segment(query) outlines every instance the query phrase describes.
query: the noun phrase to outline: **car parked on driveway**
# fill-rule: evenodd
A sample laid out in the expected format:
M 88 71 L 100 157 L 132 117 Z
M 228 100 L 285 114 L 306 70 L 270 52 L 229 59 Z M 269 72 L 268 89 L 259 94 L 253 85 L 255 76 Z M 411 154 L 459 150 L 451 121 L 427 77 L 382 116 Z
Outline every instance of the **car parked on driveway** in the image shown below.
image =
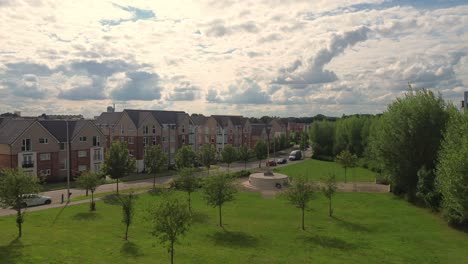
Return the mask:
M 287 159 L 284 157 L 280 157 L 282 158 L 278 158 L 276 161 L 277 164 L 286 164 L 287 163 Z
M 40 205 L 45 205 L 50 204 L 52 200 L 51 197 L 38 194 L 26 194 L 24 195 L 23 196 L 24 201 L 21 205 L 21 207 L 25 208 L 26 207 Z

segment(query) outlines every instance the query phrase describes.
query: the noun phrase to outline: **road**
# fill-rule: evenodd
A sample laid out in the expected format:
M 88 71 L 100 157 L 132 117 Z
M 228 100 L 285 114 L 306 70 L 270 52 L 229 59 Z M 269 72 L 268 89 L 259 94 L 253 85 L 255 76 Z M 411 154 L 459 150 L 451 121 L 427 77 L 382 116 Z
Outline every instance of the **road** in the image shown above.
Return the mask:
M 48 196 L 52 198 L 52 203 L 49 205 L 44 205 L 26 208 L 26 212 L 42 210 L 53 208 L 62 207 L 66 205 L 66 197 L 67 189 L 61 189 L 63 190 L 58 190 L 43 192 L 41 194 Z M 153 182 L 153 178 L 133 181 L 123 182 L 119 182 L 119 190 L 124 190 L 152 186 Z M 95 194 L 101 193 L 112 192 L 116 192 L 116 186 L 115 182 L 110 184 L 105 184 L 100 186 L 96 189 Z M 244 169 L 244 163 L 234 163 L 230 165 L 229 171 L 232 172 L 239 171 Z M 165 184 L 171 182 L 174 176 L 167 176 L 165 177 L 160 177 L 156 178 L 156 184 Z M 73 188 L 69 190 L 72 193 L 71 198 L 85 195 L 87 191 Z M 12 209 L 0 209 L 0 216 L 12 215 L 16 214 L 16 211 Z M 251 169 L 258 168 L 260 162 L 256 161 L 247 163 L 247 169 Z M 226 164 L 218 164 L 219 168 L 212 171 L 225 172 L 229 170 Z M 80 204 L 90 202 L 87 200 L 80 200 L 82 201 L 70 202 L 68 205 Z M 278 165 L 278 167 L 302 162 L 303 160 L 298 161 L 290 161 L 286 164 Z M 64 195 L 65 203 L 61 203 L 62 195 Z M 265 168 L 265 160 L 262 163 L 262 168 Z

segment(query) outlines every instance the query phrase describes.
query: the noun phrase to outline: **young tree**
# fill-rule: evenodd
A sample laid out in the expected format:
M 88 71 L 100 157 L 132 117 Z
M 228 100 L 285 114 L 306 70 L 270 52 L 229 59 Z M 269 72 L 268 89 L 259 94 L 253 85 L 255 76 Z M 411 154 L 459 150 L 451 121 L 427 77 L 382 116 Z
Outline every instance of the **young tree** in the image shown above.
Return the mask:
M 187 145 L 186 145 L 181 148 L 178 151 L 176 155 L 176 165 L 178 169 L 193 167 L 195 162 L 195 154 L 191 147 Z
M 129 195 L 125 195 L 119 196 L 119 198 L 122 208 L 122 223 L 124 223 L 126 228 L 125 231 L 125 240 L 128 240 L 128 233 L 129 227 L 133 221 L 134 209 L 134 201 L 135 197 L 131 192 Z
M 449 223 L 457 225 L 468 226 L 468 140 L 468 110 L 462 114 L 454 109 L 451 112 L 451 117 L 446 131 L 444 137 L 439 156 L 436 174 L 436 183 L 437 191 L 440 192 L 443 198 L 442 205 L 442 213 Z
M 112 179 L 116 179 L 117 195 L 119 192 L 119 179 L 127 175 L 135 170 L 135 159 L 130 156 L 126 143 L 120 142 L 121 141 L 116 141 L 112 143 L 112 144 L 106 154 L 104 162 L 103 171 L 105 175 L 109 175 Z
M 311 182 L 308 182 L 305 178 L 301 177 L 297 177 L 292 181 L 292 185 L 284 192 L 285 197 L 294 205 L 302 210 L 302 230 L 305 230 L 305 225 L 304 221 L 305 215 L 305 209 L 307 208 L 308 202 L 312 199 L 314 194 L 315 188 Z
M 437 96 L 432 92 L 428 90 L 421 90 L 414 92 L 409 92 L 402 98 L 398 98 L 396 101 L 389 105 L 387 110 L 379 120 L 378 125 L 377 134 L 373 139 L 377 141 L 373 144 L 379 161 L 382 165 L 384 172 L 388 174 L 392 183 L 392 191 L 398 194 L 405 194 L 408 200 L 414 200 L 417 189 L 418 178 L 417 173 L 425 164 L 426 169 L 433 170 L 436 164 L 438 150 L 440 149 L 442 138 L 442 134 L 446 127 L 449 116 L 446 103 L 441 96 Z
M 153 190 L 155 190 L 156 186 L 156 173 L 159 172 L 162 167 L 163 167 L 167 160 L 167 158 L 160 145 L 154 145 L 148 148 L 147 147 L 144 157 L 144 161 L 146 172 L 149 174 L 153 174 Z
M 228 172 L 229 170 L 231 162 L 232 164 L 237 158 L 237 152 L 235 148 L 231 145 L 229 144 L 227 145 L 226 145 L 222 151 L 222 158 L 223 162 L 227 163 L 228 167 Z
M 259 161 L 259 168 L 261 168 L 261 161 L 267 157 L 267 145 L 263 140 L 259 140 L 256 144 L 255 147 L 255 151 L 256 157 Z
M 193 170 L 190 168 L 185 168 L 180 172 L 180 176 L 175 180 L 175 184 L 176 188 L 184 191 L 187 192 L 188 196 L 188 203 L 190 214 L 191 212 L 191 193 L 195 192 L 196 190 L 199 186 L 199 179 L 193 175 Z
M 25 207 L 26 194 L 35 194 L 39 192 L 41 187 L 38 178 L 28 175 L 23 172 L 19 170 L 13 169 L 6 169 L 2 171 L 3 176 L 0 176 L 0 206 L 4 208 L 13 207 L 17 212 L 16 222 L 18 227 L 18 237 L 22 237 L 22 225 L 24 221 L 24 212 L 22 212 L 22 208 Z
M 325 180 L 321 189 L 325 197 L 328 199 L 329 203 L 329 215 L 331 218 L 333 214 L 332 203 L 332 198 L 334 194 L 335 194 L 337 190 L 336 177 L 334 173 L 330 173 Z
M 307 133 L 303 132 L 302 134 L 301 132 L 300 145 L 300 150 L 305 151 L 309 146 L 309 139 Z
M 152 234 L 160 239 L 161 243 L 168 243 L 168 250 L 171 255 L 171 264 L 174 264 L 174 245 L 180 235 L 184 235 L 188 231 L 191 221 L 190 213 L 187 209 L 187 205 L 175 197 L 170 196 L 164 199 L 163 199 L 157 208 L 152 214 L 152 221 L 154 221 L 154 226 Z
M 238 155 L 239 153 L 239 159 L 244 162 L 244 168 L 246 171 L 247 167 L 247 163 L 249 160 L 251 156 L 251 151 L 246 145 L 242 145 L 239 150 Z
M 202 149 L 199 155 L 200 157 L 201 162 L 205 167 L 208 171 L 208 175 L 209 173 L 210 166 L 216 162 L 216 150 L 214 146 L 210 144 L 206 144 L 204 145 L 203 145 Z
M 345 172 L 345 184 L 347 181 L 347 169 L 349 168 L 353 168 L 357 166 L 357 160 L 358 162 L 357 156 L 353 154 L 347 150 L 343 150 L 338 156 L 337 154 L 336 161 L 344 168 Z
M 222 206 L 227 202 L 234 200 L 234 196 L 237 190 L 233 182 L 233 178 L 228 174 L 220 174 L 218 175 L 210 176 L 204 179 L 204 184 L 203 189 L 204 199 L 206 200 L 207 204 L 213 207 L 218 207 L 219 211 L 219 224 L 222 228 Z
M 76 180 L 76 181 L 78 188 L 91 191 L 91 196 L 90 211 L 95 211 L 96 209 L 95 203 L 94 200 L 94 193 L 98 186 L 99 186 L 103 183 L 103 179 L 101 174 L 95 173 L 87 171 L 80 175 Z

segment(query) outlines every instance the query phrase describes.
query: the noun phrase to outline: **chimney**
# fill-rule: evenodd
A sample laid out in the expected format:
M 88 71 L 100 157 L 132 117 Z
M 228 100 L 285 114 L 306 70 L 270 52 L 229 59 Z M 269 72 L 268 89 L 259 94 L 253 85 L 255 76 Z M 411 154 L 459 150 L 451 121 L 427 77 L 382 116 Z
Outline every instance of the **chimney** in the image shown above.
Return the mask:
M 14 111 L 14 113 L 17 117 L 21 117 L 21 111 Z

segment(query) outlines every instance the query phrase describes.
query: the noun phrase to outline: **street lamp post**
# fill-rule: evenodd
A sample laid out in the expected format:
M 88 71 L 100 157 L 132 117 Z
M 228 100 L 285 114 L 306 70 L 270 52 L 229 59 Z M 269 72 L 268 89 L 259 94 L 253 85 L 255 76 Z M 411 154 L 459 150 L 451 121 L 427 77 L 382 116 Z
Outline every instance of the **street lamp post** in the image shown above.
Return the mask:
M 69 133 L 69 129 L 68 120 L 65 120 L 66 124 L 66 135 L 67 153 L 67 163 L 66 161 L 67 169 L 67 203 L 71 202 L 70 201 L 70 154 Z

